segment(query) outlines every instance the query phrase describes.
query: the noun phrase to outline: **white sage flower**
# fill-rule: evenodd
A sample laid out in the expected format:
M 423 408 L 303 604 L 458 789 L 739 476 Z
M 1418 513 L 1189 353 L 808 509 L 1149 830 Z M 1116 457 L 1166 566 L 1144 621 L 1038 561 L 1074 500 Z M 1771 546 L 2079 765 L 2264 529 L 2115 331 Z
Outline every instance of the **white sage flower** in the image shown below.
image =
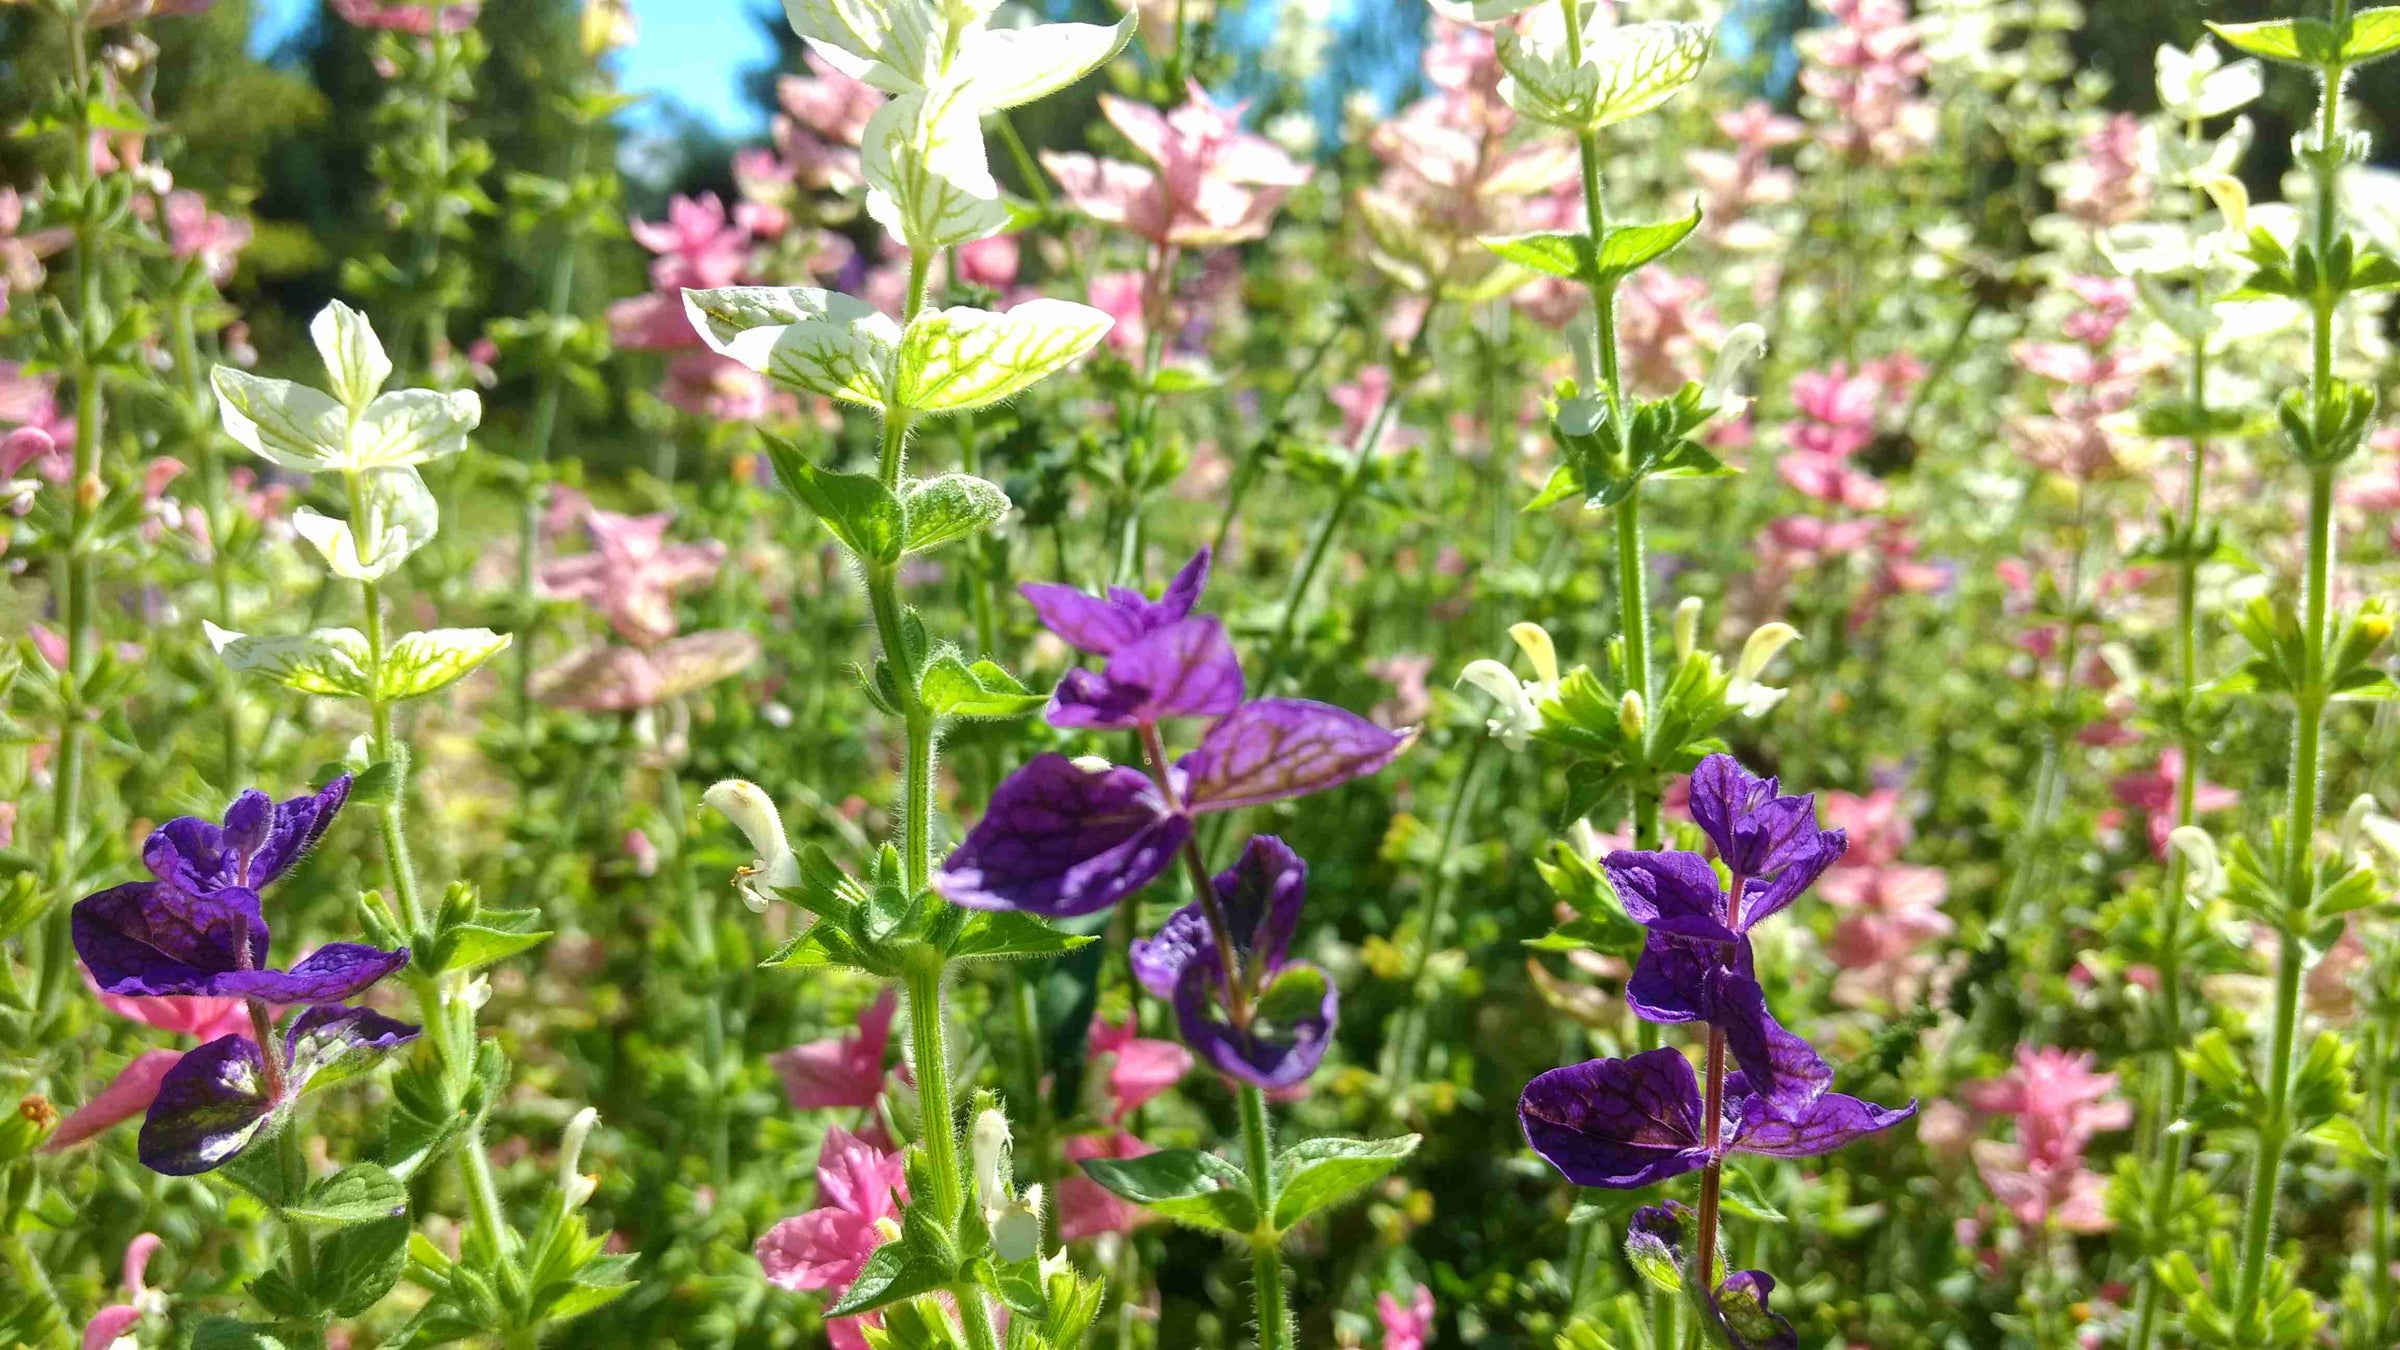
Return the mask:
M 702 794 L 703 803 L 725 815 L 744 835 L 760 856 L 735 871 L 734 886 L 748 908 L 762 914 L 775 890 L 799 885 L 800 875 L 797 857 L 789 846 L 777 807 L 764 790 L 746 780 L 730 779 L 715 783 Z
M 1525 654 L 1536 675 L 1532 681 L 1521 680 L 1507 665 L 1488 658 L 1470 662 L 1461 672 L 1460 681 L 1481 689 L 1499 702 L 1499 715 L 1487 721 L 1487 733 L 1501 739 L 1510 750 L 1522 749 L 1543 724 L 1538 704 L 1557 696 L 1560 674 L 1554 643 L 1544 628 L 1535 623 L 1521 622 L 1510 627 L 1509 634 Z
M 1753 631 L 1743 646 L 1727 689 L 1727 697 L 1744 717 L 1757 718 L 1775 706 L 1788 694 L 1788 689 L 1767 686 L 1759 680 L 1766 668 L 1785 647 L 1799 638 L 1798 632 L 1787 623 L 1771 622 Z

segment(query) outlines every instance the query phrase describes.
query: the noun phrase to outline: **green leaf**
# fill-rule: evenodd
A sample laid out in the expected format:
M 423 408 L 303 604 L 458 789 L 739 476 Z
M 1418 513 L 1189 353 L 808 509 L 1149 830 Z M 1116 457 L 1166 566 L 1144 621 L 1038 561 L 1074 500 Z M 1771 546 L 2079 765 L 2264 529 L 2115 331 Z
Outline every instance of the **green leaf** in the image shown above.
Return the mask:
M 1026 302 L 1003 313 L 960 306 L 921 314 L 904 331 L 897 359 L 895 404 L 917 412 L 954 412 L 984 406 L 1015 394 L 1080 358 L 1109 331 L 1114 321 L 1101 310 L 1074 302 L 1045 299 Z
M 1257 1227 L 1258 1217 L 1243 1170 L 1211 1153 L 1176 1147 L 1129 1159 L 1088 1158 L 1079 1164 L 1087 1175 L 1110 1192 L 1171 1220 L 1202 1228 L 1248 1236 Z
M 1678 247 L 1702 222 L 1702 213 L 1696 201 L 1688 217 L 1664 221 L 1611 227 L 1607 230 L 1596 261 L 1597 270 L 1604 280 L 1613 280 L 1628 275 Z
M 355 1317 L 366 1313 L 393 1288 L 406 1265 L 411 1224 L 404 1216 L 346 1227 L 319 1247 L 315 1272 L 317 1301 L 340 1317 Z
M 481 924 L 460 924 L 450 929 L 447 935 L 454 941 L 438 973 L 473 971 L 493 964 L 534 947 L 554 935 L 551 930 L 520 931 Z
M 216 1174 L 253 1195 L 272 1209 L 280 1209 L 292 1198 L 288 1176 L 281 1164 L 276 1138 L 279 1130 L 290 1126 L 287 1118 L 278 1118 L 259 1131 L 243 1149 L 219 1168 Z
M 874 1250 L 843 1297 L 824 1313 L 829 1318 L 856 1315 L 942 1288 L 953 1281 L 956 1271 L 905 1239 L 885 1243 Z
M 1504 260 L 1533 271 L 1559 278 L 1588 281 L 1597 273 L 1598 264 L 1588 235 L 1580 232 L 1538 232 L 1513 236 L 1481 238 L 1478 242 Z
M 998 485 L 968 474 L 948 474 L 904 485 L 901 500 L 905 516 L 904 555 L 922 552 L 980 533 L 1009 510 L 1012 502 Z
M 778 477 L 789 491 L 823 521 L 836 538 L 865 562 L 887 564 L 897 562 L 903 554 L 907 516 L 898 498 L 873 474 L 839 473 L 820 470 L 805 460 L 791 443 L 770 435 L 765 437 Z
M 454 683 L 512 644 L 512 637 L 483 628 L 446 628 L 406 633 L 385 652 L 376 685 L 377 695 L 383 702 L 393 703 L 430 695 Z
M 324 628 L 292 636 L 251 636 L 226 630 L 204 620 L 202 629 L 225 667 L 237 673 L 256 675 L 295 692 L 327 697 L 370 698 L 374 687 L 367 673 L 371 658 L 364 634 L 352 628 Z
M 2210 22 L 2205 25 L 2222 40 L 2245 54 L 2292 65 L 2314 68 L 2342 59 L 2342 43 L 2332 28 L 2320 20 L 2301 18 L 2233 24 Z
M 354 1163 L 312 1185 L 298 1203 L 287 1206 L 284 1213 L 290 1218 L 308 1223 L 338 1227 L 378 1222 L 406 1214 L 408 1205 L 407 1188 L 384 1168 L 372 1163 Z
M 2307 1133 L 2306 1137 L 2313 1142 L 2331 1148 L 2353 1165 L 2364 1163 L 2383 1164 L 2386 1155 L 2370 1141 L 2354 1117 L 2343 1115 L 2330 1118 Z
M 980 912 L 971 917 L 948 953 L 955 960 L 984 960 L 1040 958 L 1062 954 L 1095 942 L 1095 936 L 1066 933 L 1027 913 L 1008 911 Z
M 945 652 L 929 661 L 920 680 L 919 700 L 938 716 L 976 718 L 1014 718 L 1038 711 L 1048 700 L 1048 695 L 1032 692 L 1000 666 L 986 659 L 969 663 L 954 653 Z
M 1416 1149 L 1422 1136 L 1413 1134 L 1386 1140 L 1327 1138 L 1304 1141 L 1287 1148 L 1277 1160 L 1276 1170 L 1282 1178 L 1275 1201 L 1274 1225 L 1277 1230 L 1289 1230 L 1316 1212 L 1342 1202 L 1386 1176 Z
M 240 1322 L 230 1317 L 208 1317 L 198 1325 L 191 1342 L 192 1350 L 288 1350 L 287 1343 L 275 1334 L 274 1327 Z
M 1729 1165 L 1722 1172 L 1721 1201 L 1726 1208 L 1743 1217 L 1759 1222 L 1782 1224 L 1788 1222 L 1787 1216 L 1761 1193 L 1754 1178 L 1741 1168 Z
M 2400 7 L 2386 7 L 2359 11 L 2352 16 L 2350 29 L 2341 47 L 2341 57 L 2345 64 L 2358 65 L 2374 61 L 2400 50 Z

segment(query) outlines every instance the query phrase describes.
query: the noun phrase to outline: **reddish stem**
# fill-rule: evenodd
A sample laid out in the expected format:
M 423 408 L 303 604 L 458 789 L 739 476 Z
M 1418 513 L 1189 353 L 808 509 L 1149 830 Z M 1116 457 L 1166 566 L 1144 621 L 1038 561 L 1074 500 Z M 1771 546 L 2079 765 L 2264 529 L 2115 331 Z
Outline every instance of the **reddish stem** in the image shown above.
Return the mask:
M 1705 1076 L 1703 1138 L 1707 1159 L 1703 1167 L 1697 1221 L 1698 1259 L 1702 1293 L 1712 1294 L 1716 1287 L 1717 1236 L 1719 1225 L 1722 1164 L 1722 1132 L 1726 1047 L 1724 1030 L 1712 1021 L 1708 1038 Z M 1726 928 L 1739 933 L 1746 878 L 1736 871 L 1728 881 Z
M 1218 952 L 1232 1020 L 1238 1031 L 1247 1032 L 1250 1022 L 1248 994 L 1237 959 L 1229 922 L 1221 906 L 1195 837 L 1188 834 L 1180 851 L 1195 896 L 1209 925 Z M 1185 810 L 1172 783 L 1163 743 L 1155 724 L 1145 723 L 1137 730 L 1154 778 L 1171 812 L 1182 814 Z
M 254 1035 L 259 1047 L 268 1101 L 280 1105 L 284 1099 L 284 1071 L 280 1056 L 274 1043 L 272 1011 L 263 1000 L 253 997 L 245 1000 Z

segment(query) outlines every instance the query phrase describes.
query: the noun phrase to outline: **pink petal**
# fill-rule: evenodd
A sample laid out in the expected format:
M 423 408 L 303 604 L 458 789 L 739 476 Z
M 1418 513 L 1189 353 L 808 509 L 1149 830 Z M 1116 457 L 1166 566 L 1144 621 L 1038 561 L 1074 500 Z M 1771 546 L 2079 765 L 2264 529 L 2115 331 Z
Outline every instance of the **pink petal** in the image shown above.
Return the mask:
M 182 1051 L 155 1048 L 137 1055 L 106 1087 L 65 1119 L 44 1144 L 43 1151 L 54 1152 L 87 1140 L 126 1120 L 144 1113 L 156 1096 L 167 1072 L 182 1058 Z

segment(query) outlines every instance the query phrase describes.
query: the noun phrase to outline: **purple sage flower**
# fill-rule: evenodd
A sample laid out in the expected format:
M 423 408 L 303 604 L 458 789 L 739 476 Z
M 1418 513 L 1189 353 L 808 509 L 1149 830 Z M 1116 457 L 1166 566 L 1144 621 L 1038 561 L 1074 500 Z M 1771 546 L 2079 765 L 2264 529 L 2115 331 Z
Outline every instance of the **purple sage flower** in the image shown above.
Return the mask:
M 345 774 L 316 793 L 277 803 L 255 789 L 243 792 L 228 808 L 222 825 L 193 817 L 178 818 L 152 832 L 142 858 L 156 880 L 123 884 L 79 900 L 70 914 L 73 943 L 103 993 L 133 996 L 188 995 L 253 998 L 280 1005 L 335 1003 L 345 1000 L 407 964 L 408 949 L 387 952 L 361 943 L 328 943 L 286 971 L 266 966 L 271 933 L 262 913 L 259 891 L 289 871 L 328 828 L 347 796 L 352 781 Z
M 1658 1023 L 1702 1021 L 1723 1032 L 1728 1047 L 1769 1110 L 1797 1120 L 1832 1080 L 1831 1068 L 1806 1041 L 1774 1021 L 1755 975 L 1748 933 L 1755 924 L 1785 909 L 1846 850 L 1845 833 L 1817 829 L 1813 795 L 1779 796 L 1777 779 L 1753 776 L 1730 756 L 1719 754 L 1704 759 L 1691 776 L 1692 815 L 1710 839 L 1731 878 L 1725 882 L 1703 855 L 1677 851 L 1615 851 L 1603 865 L 1627 914 L 1650 931 L 1626 991 L 1627 1002 L 1639 1016 Z
M 271 1073 L 259 1044 L 248 1036 L 232 1033 L 187 1052 L 164 1076 L 138 1137 L 137 1154 L 144 1165 L 166 1175 L 192 1175 L 214 1170 L 244 1150 L 261 1128 L 305 1094 L 364 1072 L 391 1050 L 416 1038 L 420 1029 L 364 1008 L 319 1005 L 294 1016 L 280 1039 L 276 1069 Z
M 1287 1089 L 1307 1079 L 1324 1057 L 1337 1018 L 1339 997 L 1328 975 L 1312 963 L 1288 959 L 1305 893 L 1307 864 L 1276 836 L 1252 836 L 1234 868 L 1216 875 L 1211 883 L 1235 950 L 1221 952 L 1198 901 L 1177 910 L 1152 938 L 1133 941 L 1129 954 L 1135 976 L 1153 996 L 1173 1001 L 1182 1038 L 1222 1074 L 1267 1090 Z M 1236 1019 L 1227 970 L 1239 983 L 1245 1018 Z
M 1638 1188 L 1701 1168 L 1733 1152 L 1792 1158 L 1820 1155 L 1915 1115 L 1916 1103 L 1892 1110 L 1840 1093 L 1822 1092 L 1795 1118 L 1786 1116 L 1752 1088 L 1746 1074 L 1737 1070 L 1726 1077 L 1723 1116 L 1713 1134 L 1704 1128 L 1704 1100 L 1693 1065 L 1674 1048 L 1659 1048 L 1624 1059 L 1595 1059 L 1545 1072 L 1529 1083 L 1520 1100 L 1520 1121 L 1529 1145 L 1576 1185 L 1620 1189 Z
M 1108 658 L 1102 671 L 1072 670 L 1055 691 L 1047 717 L 1062 729 L 1137 729 L 1154 761 L 1153 772 L 1050 753 L 1037 757 L 1000 784 L 985 813 L 933 878 L 934 888 L 959 906 L 1064 917 L 1103 910 L 1157 878 L 1188 839 L 1195 816 L 1322 792 L 1381 769 L 1413 741 L 1414 730 L 1388 731 L 1349 711 L 1309 700 L 1270 697 L 1243 703 L 1244 677 L 1219 621 L 1190 613 L 1206 580 L 1209 556 L 1205 548 L 1180 571 L 1157 602 L 1125 587 L 1095 597 L 1060 585 L 1028 585 L 1023 590 L 1051 631 L 1085 651 Z M 1196 747 L 1168 764 L 1157 724 L 1180 717 L 1214 717 Z

